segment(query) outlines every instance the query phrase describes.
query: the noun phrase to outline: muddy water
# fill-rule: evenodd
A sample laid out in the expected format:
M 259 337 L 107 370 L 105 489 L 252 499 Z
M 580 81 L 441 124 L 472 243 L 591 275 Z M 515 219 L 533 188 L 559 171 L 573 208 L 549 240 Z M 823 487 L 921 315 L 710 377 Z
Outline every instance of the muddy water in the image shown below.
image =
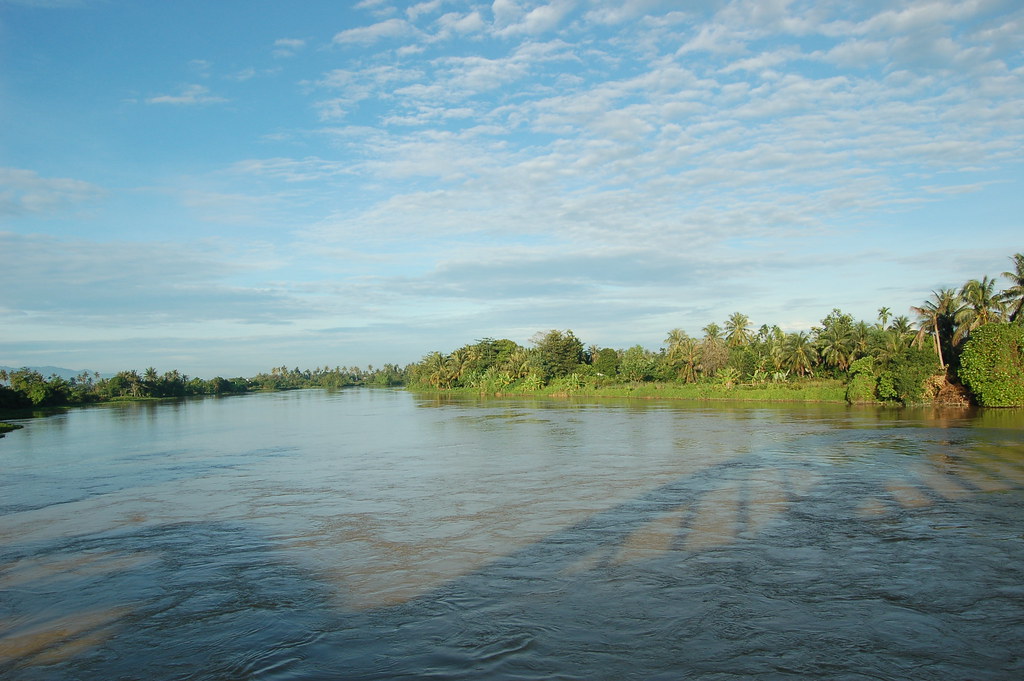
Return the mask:
M 1024 676 L 1024 417 L 1021 412 L 941 412 L 819 406 L 724 406 L 626 401 L 432 400 L 397 391 L 352 390 L 333 393 L 313 391 L 85 409 L 32 421 L 0 442 L 0 678 L 23 679 L 1017 679 Z

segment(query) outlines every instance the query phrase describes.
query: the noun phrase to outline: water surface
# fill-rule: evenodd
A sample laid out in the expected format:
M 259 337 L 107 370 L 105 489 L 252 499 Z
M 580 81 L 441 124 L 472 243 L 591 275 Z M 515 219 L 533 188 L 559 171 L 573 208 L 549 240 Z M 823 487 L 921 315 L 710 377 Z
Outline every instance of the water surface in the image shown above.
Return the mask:
M 398 391 L 360 389 L 335 392 L 309 391 L 87 408 L 34 421 L 0 440 L 0 679 L 275 679 L 1019 679 L 1024 672 L 1024 414 L 1018 411 L 944 412 L 820 406 L 738 405 L 613 401 L 429 399 Z

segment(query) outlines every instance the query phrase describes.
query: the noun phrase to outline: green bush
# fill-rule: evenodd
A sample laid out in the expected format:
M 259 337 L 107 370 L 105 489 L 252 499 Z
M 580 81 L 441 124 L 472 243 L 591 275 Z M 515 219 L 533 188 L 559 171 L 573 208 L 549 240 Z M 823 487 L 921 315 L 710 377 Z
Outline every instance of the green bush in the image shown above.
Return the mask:
M 853 404 L 874 402 L 877 398 L 875 393 L 877 381 L 875 377 L 872 373 L 857 373 L 850 382 L 847 387 L 846 398 L 849 403 Z
M 960 356 L 959 376 L 964 385 L 972 392 L 978 403 L 984 406 L 1024 406 L 1024 328 L 1019 325 L 992 323 L 983 326 L 973 331 Z
M 0 409 L 7 409 L 12 410 L 28 408 L 32 406 L 32 401 L 22 392 L 0 385 Z
M 877 377 L 876 393 L 879 399 L 887 401 L 893 401 L 898 400 L 899 396 L 895 386 L 895 378 L 893 372 L 889 371 L 884 371 Z
M 928 349 L 908 348 L 890 362 L 890 369 L 893 375 L 894 386 L 898 399 L 905 404 L 917 403 L 923 400 L 926 380 L 933 375 L 941 373 L 941 369 L 935 354 Z
M 897 401 L 907 404 L 919 403 L 925 400 L 925 383 L 932 375 L 941 374 L 941 368 L 935 355 L 928 349 L 911 348 L 906 348 L 883 363 L 875 379 L 870 372 L 869 358 L 863 358 L 853 363 L 850 370 L 854 377 L 850 384 L 850 390 L 857 386 L 854 393 L 859 399 L 867 388 L 869 375 L 875 380 L 874 392 L 878 399 L 885 401 Z

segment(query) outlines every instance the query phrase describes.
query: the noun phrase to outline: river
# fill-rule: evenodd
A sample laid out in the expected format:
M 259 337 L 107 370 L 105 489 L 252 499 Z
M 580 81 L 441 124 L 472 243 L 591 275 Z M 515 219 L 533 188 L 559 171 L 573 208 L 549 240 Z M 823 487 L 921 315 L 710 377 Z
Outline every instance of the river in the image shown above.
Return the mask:
M 395 390 L 351 389 L 336 392 L 306 391 L 82 408 L 36 420 L 0 441 L 0 679 L 41 680 L 577 679 L 1024 679 L 1024 411 L 903 410 L 835 405 L 715 405 L 679 402 L 432 398 Z

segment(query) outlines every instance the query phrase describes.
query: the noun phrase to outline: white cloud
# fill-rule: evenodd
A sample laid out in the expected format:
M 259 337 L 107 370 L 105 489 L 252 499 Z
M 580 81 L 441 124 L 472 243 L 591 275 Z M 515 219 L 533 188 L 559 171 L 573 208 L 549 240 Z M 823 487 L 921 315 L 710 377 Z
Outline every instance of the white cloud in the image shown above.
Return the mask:
M 507 26 L 517 21 L 522 16 L 522 10 L 514 0 L 494 0 L 492 4 L 491 9 L 494 19 L 495 24 L 500 27 Z
M 467 14 L 455 13 L 456 12 L 448 13 L 440 17 L 437 22 L 441 29 L 438 38 L 446 37 L 452 34 L 464 34 L 482 31 L 486 25 L 484 20 L 479 11 L 475 10 Z
M 838 44 L 830 49 L 823 58 L 827 61 L 841 67 L 852 68 L 873 68 L 885 63 L 889 55 L 890 47 L 886 41 L 853 39 Z
M 236 162 L 231 167 L 231 171 L 247 175 L 256 175 L 278 179 L 289 183 L 298 182 L 313 182 L 351 173 L 348 164 L 326 160 L 318 157 L 309 157 L 301 159 L 279 158 L 251 159 Z
M 35 171 L 24 169 L 0 167 L 0 215 L 11 216 L 30 214 L 46 214 L 66 210 L 73 206 L 100 198 L 106 194 L 105 190 L 89 182 L 68 178 L 41 178 Z
M 411 24 L 402 19 L 393 18 L 368 26 L 344 30 L 334 35 L 333 42 L 340 45 L 369 45 L 384 39 L 405 37 L 414 35 L 418 32 Z
M 272 53 L 275 57 L 286 58 L 294 56 L 306 46 L 306 41 L 303 39 L 284 38 L 275 40 L 274 45 L 274 49 Z
M 575 0 L 555 0 L 549 4 L 540 5 L 524 13 L 522 9 L 510 0 L 495 0 L 492 8 L 494 12 L 496 25 L 500 27 L 498 34 L 503 35 L 525 34 L 536 35 L 554 30 L 575 7 Z
M 149 104 L 166 104 L 187 106 L 227 102 L 227 99 L 211 94 L 208 88 L 204 86 L 196 84 L 183 86 L 178 94 L 172 95 L 160 95 L 148 98 L 144 101 Z
M 587 10 L 586 15 L 587 20 L 599 24 L 615 25 L 624 23 L 660 9 L 671 9 L 679 4 L 670 0 L 597 0 L 591 3 L 591 8 Z
M 406 14 L 411 21 L 415 22 L 422 16 L 434 13 L 442 6 L 442 0 L 430 0 L 425 2 L 420 2 L 406 9 Z

